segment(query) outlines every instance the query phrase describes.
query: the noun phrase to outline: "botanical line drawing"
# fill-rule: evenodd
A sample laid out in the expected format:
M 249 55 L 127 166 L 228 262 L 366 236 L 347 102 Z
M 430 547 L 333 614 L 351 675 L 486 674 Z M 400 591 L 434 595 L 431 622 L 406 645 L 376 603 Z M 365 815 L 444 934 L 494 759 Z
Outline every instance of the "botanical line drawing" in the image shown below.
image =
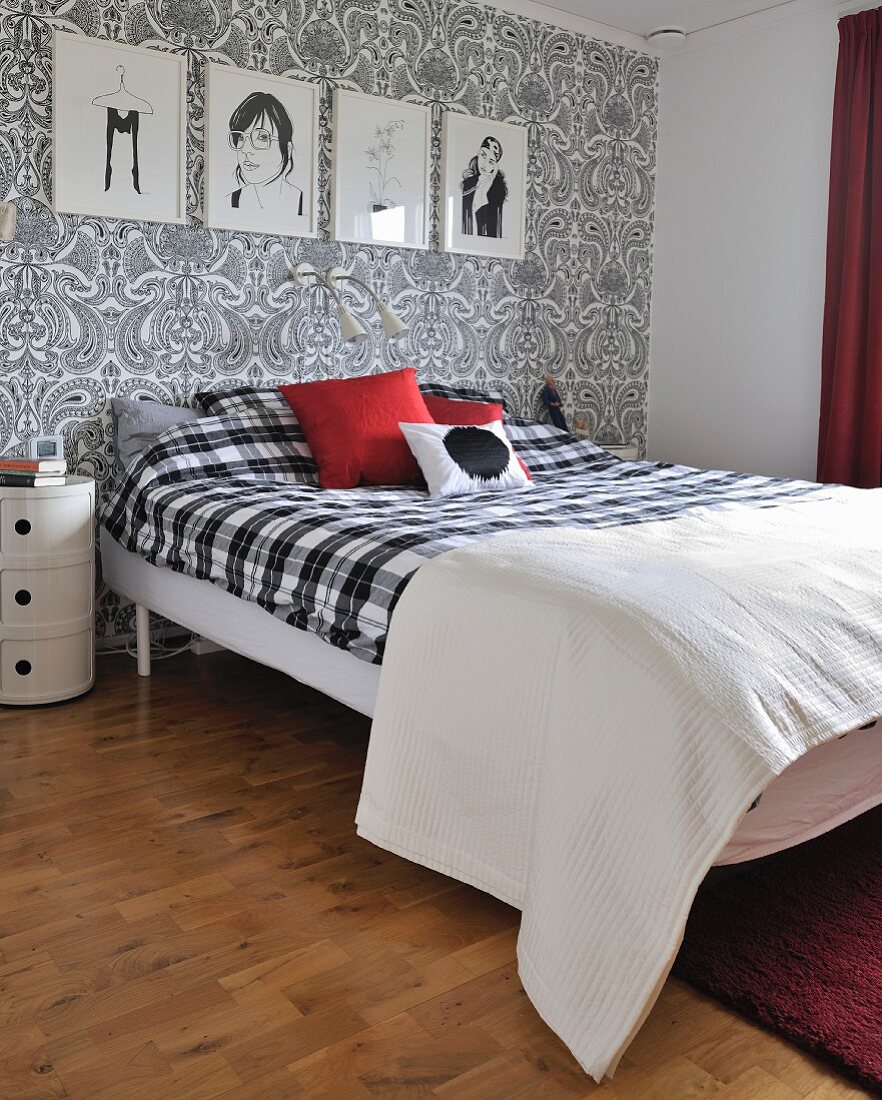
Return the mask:
M 368 147 L 366 151 L 368 172 L 375 174 L 375 179 L 369 183 L 371 202 L 369 206 L 370 211 L 376 213 L 387 210 L 396 204 L 387 196 L 387 189 L 394 185 L 402 186 L 399 177 L 390 174 L 390 166 L 396 155 L 393 135 L 404 128 L 405 124 L 404 120 L 394 120 L 383 126 L 376 126 L 374 130 L 375 144 Z

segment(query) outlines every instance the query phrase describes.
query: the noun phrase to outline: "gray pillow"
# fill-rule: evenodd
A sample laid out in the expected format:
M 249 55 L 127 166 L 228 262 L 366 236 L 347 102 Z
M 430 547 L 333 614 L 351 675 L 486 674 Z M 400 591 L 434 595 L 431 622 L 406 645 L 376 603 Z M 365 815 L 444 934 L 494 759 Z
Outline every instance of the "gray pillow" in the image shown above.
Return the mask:
M 111 401 L 111 411 L 114 427 L 114 448 L 117 464 L 125 470 L 137 457 L 154 444 L 159 435 L 169 428 L 197 420 L 199 416 L 197 410 L 187 407 L 171 406 L 148 400 L 138 400 L 114 397 Z

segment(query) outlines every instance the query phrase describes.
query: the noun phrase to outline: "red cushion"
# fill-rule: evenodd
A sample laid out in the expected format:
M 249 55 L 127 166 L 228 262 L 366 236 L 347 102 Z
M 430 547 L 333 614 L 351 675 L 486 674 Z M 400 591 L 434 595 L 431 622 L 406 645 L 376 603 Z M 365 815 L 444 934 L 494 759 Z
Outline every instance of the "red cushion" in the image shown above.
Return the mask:
M 282 386 L 281 392 L 297 418 L 318 466 L 320 483 L 323 488 L 344 489 L 360 485 L 392 485 L 418 483 L 421 479 L 420 469 L 399 427 L 399 423 L 433 423 L 417 383 L 413 367 L 398 371 L 364 377 L 313 382 Z
M 451 399 L 427 395 L 424 399 L 427 408 L 436 423 L 459 426 L 474 426 L 503 420 L 503 408 L 501 404 Z
M 502 404 L 458 400 L 426 395 L 425 404 L 436 423 L 460 426 L 475 426 L 503 420 L 503 408 Z M 516 456 L 521 467 L 529 480 L 533 480 L 529 469 L 520 457 Z

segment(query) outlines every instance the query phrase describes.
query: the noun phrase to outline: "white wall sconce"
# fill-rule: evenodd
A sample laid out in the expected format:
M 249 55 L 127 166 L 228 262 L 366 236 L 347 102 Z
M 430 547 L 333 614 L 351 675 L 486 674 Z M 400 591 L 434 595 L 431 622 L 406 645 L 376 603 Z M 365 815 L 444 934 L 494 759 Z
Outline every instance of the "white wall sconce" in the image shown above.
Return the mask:
M 343 300 L 337 287 L 332 285 L 327 275 L 320 275 L 311 264 L 298 264 L 294 269 L 294 285 L 298 287 L 308 287 L 310 279 L 318 286 L 323 287 L 334 300 L 334 304 L 337 308 L 337 315 L 340 320 L 340 329 L 343 339 L 346 343 L 360 343 L 367 338 L 367 331 L 359 320 L 343 305 Z
M 339 267 L 333 268 L 321 275 L 311 264 L 301 263 L 294 269 L 293 278 L 295 286 L 302 288 L 310 285 L 310 279 L 317 285 L 322 286 L 333 298 L 336 306 L 343 340 L 349 343 L 358 343 L 367 338 L 367 331 L 354 315 L 347 309 L 343 301 L 340 286 L 345 281 L 352 281 L 362 287 L 371 297 L 378 311 L 385 335 L 390 340 L 400 338 L 408 332 L 408 327 L 394 312 L 373 290 L 368 284 Z
M 17 224 L 17 207 L 12 203 L 3 201 L 0 205 L 0 241 L 7 242 L 12 241 L 15 235 Z
M 369 334 L 355 317 L 345 306 L 338 290 L 325 275 L 320 274 L 311 264 L 301 263 L 293 270 L 293 280 L 296 287 L 304 288 L 310 285 L 310 280 L 328 292 L 334 300 L 337 310 L 341 333 L 345 342 L 350 343 L 359 343 L 365 340 Z
M 387 339 L 392 340 L 398 339 L 406 335 L 409 330 L 405 322 L 393 311 L 389 305 L 380 298 L 368 283 L 338 267 L 329 270 L 325 277 L 330 285 L 340 284 L 346 281 L 353 282 L 364 289 L 372 299 L 377 310 Z

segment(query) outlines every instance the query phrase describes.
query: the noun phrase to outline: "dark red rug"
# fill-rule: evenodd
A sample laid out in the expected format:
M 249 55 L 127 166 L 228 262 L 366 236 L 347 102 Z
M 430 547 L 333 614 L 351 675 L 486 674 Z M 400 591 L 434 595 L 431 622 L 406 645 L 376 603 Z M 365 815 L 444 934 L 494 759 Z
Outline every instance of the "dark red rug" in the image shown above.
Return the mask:
M 881 807 L 817 839 L 771 857 L 730 868 L 715 869 L 703 885 L 694 906 L 673 973 L 748 1018 L 796 1043 L 876 1094 L 882 1095 L 882 811 Z

